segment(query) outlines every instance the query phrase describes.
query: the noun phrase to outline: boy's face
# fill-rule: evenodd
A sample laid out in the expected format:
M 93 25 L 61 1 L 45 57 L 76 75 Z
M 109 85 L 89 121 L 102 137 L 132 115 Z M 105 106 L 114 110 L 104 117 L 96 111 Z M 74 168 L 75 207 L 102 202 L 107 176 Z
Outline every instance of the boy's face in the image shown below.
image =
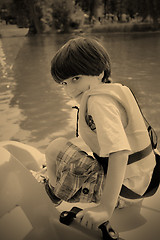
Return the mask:
M 101 73 L 99 76 L 77 75 L 79 76 L 72 77 L 67 79 L 60 84 L 64 84 L 63 85 L 68 96 L 75 99 L 79 103 L 84 92 L 97 85 L 101 83 L 101 78 L 102 80 Z

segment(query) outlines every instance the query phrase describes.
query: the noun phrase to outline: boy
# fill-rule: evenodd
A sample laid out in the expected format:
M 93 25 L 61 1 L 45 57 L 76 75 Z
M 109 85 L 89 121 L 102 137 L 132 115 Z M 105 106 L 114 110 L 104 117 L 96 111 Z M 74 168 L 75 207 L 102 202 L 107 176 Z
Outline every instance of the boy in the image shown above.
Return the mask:
M 94 229 L 104 222 L 110 219 L 116 206 L 120 207 L 128 200 L 119 196 L 123 185 L 128 189 L 141 196 L 146 190 L 150 182 L 155 164 L 155 157 L 151 145 L 149 136 L 143 118 L 135 100 L 129 89 L 125 86 L 115 83 L 111 83 L 109 79 L 111 72 L 111 66 L 108 54 L 101 44 L 97 40 L 80 37 L 69 41 L 57 52 L 52 61 L 51 72 L 54 80 L 58 83 L 63 85 L 68 95 L 76 100 L 80 105 L 79 120 L 79 124 L 81 136 L 84 141 L 89 147 L 93 153 L 94 158 L 83 151 L 66 139 L 60 138 L 53 141 L 48 147 L 46 152 L 47 166 L 50 185 L 54 193 L 58 198 L 67 201 L 74 202 L 78 201 L 85 202 L 95 202 L 99 204 L 95 207 L 86 209 L 78 214 L 76 219 L 84 226 L 90 229 Z

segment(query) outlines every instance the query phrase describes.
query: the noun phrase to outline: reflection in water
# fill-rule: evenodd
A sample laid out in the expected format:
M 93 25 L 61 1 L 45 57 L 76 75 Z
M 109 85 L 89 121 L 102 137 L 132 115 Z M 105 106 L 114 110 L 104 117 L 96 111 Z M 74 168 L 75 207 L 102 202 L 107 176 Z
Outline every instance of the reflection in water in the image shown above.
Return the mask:
M 0 86 L 0 113 L 1 111 L 0 120 L 0 139 L 3 140 L 8 139 L 12 136 L 17 132 L 19 128 L 18 124 L 14 124 L 16 120 L 19 115 L 19 109 L 10 109 L 9 105 L 11 97 L 13 96 L 12 93 L 12 88 L 13 90 L 15 84 L 14 81 L 13 73 L 12 68 L 12 64 L 8 60 L 7 55 L 4 51 L 3 46 L 1 39 L 0 40 L 0 81 L 1 79 Z
M 20 129 L 27 131 L 31 135 L 27 136 L 27 141 L 37 144 L 38 141 L 41 145 L 45 145 L 46 140 L 48 144 L 49 139 L 59 135 L 62 136 L 70 134 L 72 135 L 72 129 L 68 128 L 69 124 L 68 123 L 70 119 L 69 108 L 71 111 L 71 106 L 69 106 L 65 103 L 70 100 L 65 96 L 63 89 L 59 86 L 51 79 L 50 70 L 50 62 L 53 55 L 57 49 L 54 49 L 54 39 L 52 39 L 52 45 L 49 46 L 48 42 L 46 38 L 40 38 L 30 38 L 25 41 L 25 43 L 18 54 L 14 66 L 14 71 L 16 82 L 16 86 L 13 92 L 14 97 L 11 100 L 10 105 L 11 107 L 18 106 L 19 110 L 20 108 L 24 117 L 24 118 L 20 123 Z M 25 136 L 24 131 L 22 136 Z M 20 140 L 26 140 L 25 138 Z
M 5 62 L 6 58 L 2 47 L 2 42 L 0 39 L 0 64 L 2 68 L 1 69 L 3 78 L 4 77 L 6 76 L 6 60 Z
M 0 64 L 2 68 L 0 75 L 2 79 L 0 86 L 1 101 L 0 105 L 1 115 L 1 131 L 0 140 L 14 139 L 26 143 L 30 144 L 43 150 L 50 141 L 58 136 L 74 137 L 75 131 L 76 112 L 70 107 L 76 104 L 66 96 L 62 88 L 53 81 L 50 74 L 50 62 L 57 49 L 72 36 L 68 35 L 53 35 L 51 36 L 43 36 L 27 38 L 5 38 L 0 44 L 1 60 Z M 127 85 L 132 88 L 139 100 L 145 114 L 160 136 L 159 118 L 160 116 L 160 95 L 159 97 L 160 85 L 159 79 L 160 73 L 159 65 L 160 59 L 160 47 L 158 34 L 146 34 L 116 35 L 97 34 L 107 49 L 111 57 L 112 63 L 112 79 Z

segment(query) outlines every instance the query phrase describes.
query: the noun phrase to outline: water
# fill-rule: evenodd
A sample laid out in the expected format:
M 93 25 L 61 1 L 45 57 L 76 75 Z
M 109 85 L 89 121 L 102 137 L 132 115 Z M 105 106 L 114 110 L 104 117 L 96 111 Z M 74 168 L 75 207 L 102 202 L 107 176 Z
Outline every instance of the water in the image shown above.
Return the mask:
M 13 37 L 6 36 L 0 39 L 0 133 L 0 141 L 9 140 L 15 140 L 32 145 L 43 151 L 49 142 L 58 136 L 64 136 L 71 138 L 75 136 L 76 116 L 76 111 L 71 108 L 76 103 L 70 100 L 65 94 L 63 88 L 54 83 L 50 74 L 50 61 L 57 50 L 64 42 L 74 36 L 70 35 L 51 35 L 47 36 L 41 36 L 28 38 L 23 36 Z M 160 75 L 159 63 L 160 63 L 160 33 L 133 33 L 131 34 L 93 34 L 97 37 L 100 38 L 106 48 L 107 48 L 112 60 L 112 76 L 113 80 L 124 84 L 132 88 L 141 106 L 144 113 L 148 120 L 155 129 L 160 139 Z

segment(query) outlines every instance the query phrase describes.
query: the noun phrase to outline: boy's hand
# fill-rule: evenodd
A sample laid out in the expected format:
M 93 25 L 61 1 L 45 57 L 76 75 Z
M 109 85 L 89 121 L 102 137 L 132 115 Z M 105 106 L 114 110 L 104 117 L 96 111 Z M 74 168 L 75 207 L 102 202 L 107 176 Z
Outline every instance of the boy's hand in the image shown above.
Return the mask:
M 101 204 L 95 207 L 89 208 L 88 208 L 80 212 L 76 215 L 76 220 L 83 226 L 89 229 L 93 229 L 96 230 L 100 225 L 109 220 L 109 216 L 110 217 L 107 212 L 105 206 L 104 206 Z

